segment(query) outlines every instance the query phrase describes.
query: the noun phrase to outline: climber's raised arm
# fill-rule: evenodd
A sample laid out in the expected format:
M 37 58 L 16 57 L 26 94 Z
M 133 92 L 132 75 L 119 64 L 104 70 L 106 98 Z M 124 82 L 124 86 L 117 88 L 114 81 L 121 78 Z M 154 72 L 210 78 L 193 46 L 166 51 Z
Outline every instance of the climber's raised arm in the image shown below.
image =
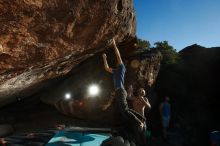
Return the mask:
M 104 69 L 108 72 L 112 73 L 113 72 L 111 67 L 110 69 L 109 66 L 107 62 L 107 57 L 105 53 L 101 56 L 103 57 L 104 65 Z
M 117 63 L 118 65 L 123 64 L 120 54 L 120 53 L 117 46 L 116 47 L 116 43 L 114 39 L 112 39 L 113 44 L 114 48 L 117 61 Z

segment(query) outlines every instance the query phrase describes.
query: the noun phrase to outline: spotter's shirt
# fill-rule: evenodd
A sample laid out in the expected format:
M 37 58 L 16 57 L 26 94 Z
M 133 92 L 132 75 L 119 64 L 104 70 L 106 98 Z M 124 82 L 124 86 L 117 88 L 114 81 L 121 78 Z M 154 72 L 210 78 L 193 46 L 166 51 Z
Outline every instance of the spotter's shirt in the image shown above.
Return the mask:
M 168 102 L 164 102 L 162 108 L 162 115 L 165 117 L 170 117 L 171 112 L 170 109 L 170 104 Z

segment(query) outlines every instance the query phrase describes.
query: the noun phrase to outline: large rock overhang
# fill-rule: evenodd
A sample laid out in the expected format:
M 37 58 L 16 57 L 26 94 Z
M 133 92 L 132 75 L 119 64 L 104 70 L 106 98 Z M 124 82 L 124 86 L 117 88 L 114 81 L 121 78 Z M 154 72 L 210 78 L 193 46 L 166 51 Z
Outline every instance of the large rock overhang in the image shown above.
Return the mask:
M 136 26 L 135 13 L 132 0 L 73 0 L 14 0 L 16 1 L 1 0 L 0 3 L 0 64 L 0 107 L 16 100 L 17 97 L 26 97 L 38 91 L 43 85 L 47 81 L 66 74 L 77 65 L 95 54 L 109 48 L 109 40 L 114 37 L 117 42 L 127 42 L 131 38 L 135 37 Z

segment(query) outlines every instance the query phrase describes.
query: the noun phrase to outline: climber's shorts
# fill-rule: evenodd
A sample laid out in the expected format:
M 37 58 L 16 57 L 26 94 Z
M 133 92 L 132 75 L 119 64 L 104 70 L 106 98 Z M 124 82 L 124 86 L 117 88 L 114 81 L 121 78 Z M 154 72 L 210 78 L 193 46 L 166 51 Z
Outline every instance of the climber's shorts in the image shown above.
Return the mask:
M 164 115 L 162 118 L 162 124 L 164 128 L 165 128 L 169 127 L 170 117 L 165 117 Z

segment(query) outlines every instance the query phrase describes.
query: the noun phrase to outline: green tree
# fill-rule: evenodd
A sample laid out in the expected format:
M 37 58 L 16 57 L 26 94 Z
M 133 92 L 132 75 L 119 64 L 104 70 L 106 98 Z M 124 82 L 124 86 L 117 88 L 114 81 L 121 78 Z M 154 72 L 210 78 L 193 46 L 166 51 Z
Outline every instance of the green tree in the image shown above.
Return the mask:
M 159 51 L 160 51 L 163 56 L 162 62 L 161 63 L 165 65 L 172 64 L 178 63 L 177 62 L 179 59 L 178 53 L 175 51 L 177 50 L 172 47 L 174 46 L 169 45 L 168 41 L 160 41 L 162 42 L 158 42 L 154 43 L 155 47 L 151 48 Z
M 150 46 L 150 42 L 146 40 L 140 39 L 138 39 L 138 48 L 143 49 L 149 50 L 151 45 Z

